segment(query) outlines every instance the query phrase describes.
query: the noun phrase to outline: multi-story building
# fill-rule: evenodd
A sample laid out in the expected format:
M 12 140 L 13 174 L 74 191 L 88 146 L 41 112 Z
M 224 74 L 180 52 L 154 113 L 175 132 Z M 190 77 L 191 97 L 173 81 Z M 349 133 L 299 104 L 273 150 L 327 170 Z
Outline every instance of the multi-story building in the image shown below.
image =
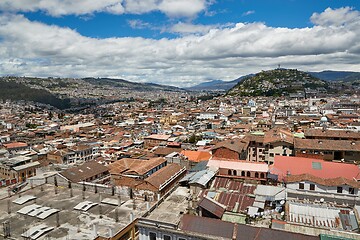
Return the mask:
M 36 170 L 40 165 L 41 164 L 37 161 L 32 161 L 31 157 L 22 156 L 19 156 L 11 158 L 0 159 L 0 178 L 5 179 L 16 179 L 17 182 L 25 181 L 28 178 L 36 175 Z

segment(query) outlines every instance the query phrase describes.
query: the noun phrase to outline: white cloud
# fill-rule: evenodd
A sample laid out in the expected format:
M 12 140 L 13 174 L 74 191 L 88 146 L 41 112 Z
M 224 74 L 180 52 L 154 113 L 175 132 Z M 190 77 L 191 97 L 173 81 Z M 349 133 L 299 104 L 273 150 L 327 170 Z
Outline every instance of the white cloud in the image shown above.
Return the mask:
M 248 11 L 243 13 L 242 16 L 248 16 L 256 13 L 254 12 L 256 11 L 250 10 Z
M 210 30 L 218 27 L 218 25 L 204 25 L 200 24 L 196 25 L 195 24 L 179 22 L 171 27 L 168 31 L 173 33 L 188 34 L 204 34 L 210 31 Z
M 352 9 L 353 8 L 347 7 L 341 7 L 343 8 L 335 9 L 327 8 L 324 12 L 320 13 L 315 13 L 311 16 L 311 20 L 314 24 L 322 26 L 340 26 L 346 24 L 350 24 L 354 22 L 354 21 L 358 21 L 359 15 L 360 17 L 360 12 Z
M 171 17 L 191 17 L 206 9 L 206 1 L 204 0 L 163 0 L 159 5 L 159 10 Z
M 89 0 L 75 0 L 77 1 L 69 0 L 0 0 L 0 10 L 7 12 L 28 12 L 43 11 L 50 15 L 55 16 L 59 16 L 72 14 L 79 15 L 90 14 L 96 12 L 108 12 L 116 14 L 122 14 L 123 10 L 121 7 L 122 0 L 103 0 L 99 1 Z
M 140 14 L 150 12 L 158 9 L 159 0 L 125 0 L 124 5 L 126 9 L 126 11 L 131 13 Z
M 183 17 L 190 18 L 194 17 L 199 13 L 206 10 L 206 8 L 213 2 L 210 0 L 0 0 L 0 11 L 7 12 L 30 12 L 43 11 L 49 15 L 57 17 L 65 15 L 72 15 L 70 14 L 78 15 L 91 14 L 97 12 L 105 12 L 113 14 L 122 14 L 126 13 L 141 14 L 159 10 L 170 17 Z
M 182 23 L 177 24 L 178 32 L 202 32 L 202 34 L 189 34 L 173 39 L 121 38 L 111 38 L 101 39 L 86 37 L 71 29 L 31 21 L 20 15 L 0 15 L 0 73 L 4 75 L 81 77 L 90 76 L 99 77 L 116 76 L 135 81 L 148 81 L 181 86 L 192 84 L 209 79 L 219 79 L 230 80 L 249 73 L 254 73 L 264 69 L 274 68 L 279 64 L 288 68 L 296 68 L 304 70 L 321 70 L 325 69 L 342 70 L 360 70 L 360 17 L 352 18 L 351 24 L 341 25 L 316 25 L 312 27 L 295 29 L 270 27 L 260 23 L 242 23 L 226 26 L 212 26 L 211 30 L 207 26 Z M 133 22 L 133 27 L 142 27 L 143 22 Z
M 151 24 L 147 22 L 145 22 L 139 19 L 135 19 L 131 20 L 128 20 L 128 24 L 129 24 L 131 28 L 135 29 L 139 29 L 152 28 Z

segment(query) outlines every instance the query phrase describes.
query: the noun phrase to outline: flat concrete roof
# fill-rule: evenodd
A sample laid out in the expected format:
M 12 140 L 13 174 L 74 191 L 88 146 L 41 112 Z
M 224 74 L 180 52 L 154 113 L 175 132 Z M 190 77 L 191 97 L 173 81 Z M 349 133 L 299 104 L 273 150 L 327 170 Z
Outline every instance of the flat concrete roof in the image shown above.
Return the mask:
M 187 210 L 188 204 L 187 197 L 191 194 L 188 192 L 188 188 L 184 187 L 178 187 L 175 191 L 170 194 L 161 204 L 149 214 L 146 218 L 147 219 L 164 222 L 169 223 L 176 224 L 180 221 L 182 214 L 185 214 Z
M 46 184 L 41 186 L 37 186 L 24 192 L 0 200 L 0 223 L 10 221 L 11 237 L 17 239 L 21 239 L 24 232 L 41 224 L 55 228 L 44 234 L 41 239 L 48 237 L 51 239 L 95 239 L 95 228 L 99 236 L 109 237 L 110 233 L 114 234 L 122 229 L 131 223 L 130 219 L 135 219 L 142 216 L 147 210 L 148 205 L 153 206 L 153 202 L 148 203 L 138 199 L 135 200 L 135 210 L 133 210 L 134 202 L 129 196 L 121 195 L 121 205 L 117 206 L 101 203 L 103 199 L 113 202 L 119 202 L 118 195 L 111 196 L 111 194 L 99 193 L 94 193 L 94 191 L 85 191 L 85 199 L 83 199 L 82 189 L 73 187 L 72 190 L 72 198 L 70 195 L 70 189 L 67 187 L 57 187 L 57 193 L 56 195 L 54 185 Z M 42 219 L 25 214 L 18 213 L 19 210 L 32 205 L 37 205 L 59 210 L 59 212 L 52 214 L 45 219 Z M 85 212 L 74 210 L 75 206 L 84 201 L 89 201 L 98 204 Z M 20 205 L 12 202 L 22 197 L 28 195 L 37 197 Z M 57 217 L 59 220 L 59 226 L 57 226 Z M 116 222 L 116 214 L 119 218 Z M 10 214 L 8 211 L 10 204 Z

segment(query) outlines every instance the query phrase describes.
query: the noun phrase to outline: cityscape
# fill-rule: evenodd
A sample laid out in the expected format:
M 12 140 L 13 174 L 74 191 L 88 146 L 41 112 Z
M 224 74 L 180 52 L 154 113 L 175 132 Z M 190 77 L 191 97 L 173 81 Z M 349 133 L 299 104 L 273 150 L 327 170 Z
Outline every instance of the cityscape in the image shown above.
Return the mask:
M 169 240 L 219 239 L 228 240 L 337 240 L 360 239 L 360 14 L 358 1 L 316 1 L 312 4 L 297 0 L 252 1 L 174 0 L 109 0 L 96 3 L 88 0 L 70 1 L 56 0 L 38 1 L 4 0 L 0 4 L 0 155 L 0 239 Z

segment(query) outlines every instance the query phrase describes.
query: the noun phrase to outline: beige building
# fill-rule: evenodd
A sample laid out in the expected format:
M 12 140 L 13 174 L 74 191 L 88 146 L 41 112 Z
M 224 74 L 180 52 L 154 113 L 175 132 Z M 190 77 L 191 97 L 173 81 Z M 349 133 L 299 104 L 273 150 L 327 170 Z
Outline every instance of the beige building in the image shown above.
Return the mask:
M 16 179 L 16 182 L 20 182 L 25 180 L 28 178 L 36 175 L 36 170 L 40 165 L 41 164 L 37 161 L 33 161 L 30 157 L 21 156 L 17 156 L 17 157 L 1 159 L 0 162 L 0 178 L 7 180 L 8 179 L 13 180 L 11 179 Z

